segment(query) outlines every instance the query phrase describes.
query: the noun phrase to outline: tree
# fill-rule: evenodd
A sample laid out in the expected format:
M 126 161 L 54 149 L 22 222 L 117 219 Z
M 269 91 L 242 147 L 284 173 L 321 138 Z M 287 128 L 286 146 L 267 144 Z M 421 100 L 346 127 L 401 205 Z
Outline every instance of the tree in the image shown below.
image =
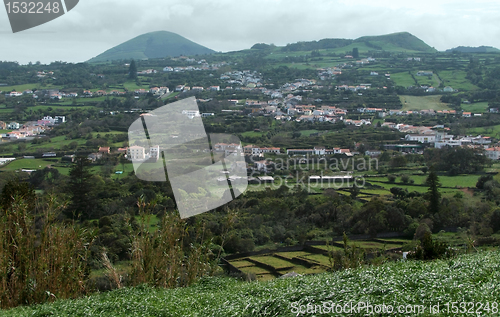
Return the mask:
M 66 211 L 66 215 L 74 219 L 88 218 L 90 215 L 93 207 L 92 200 L 92 190 L 91 179 L 92 175 L 90 171 L 90 161 L 85 157 L 76 157 L 74 164 L 69 173 L 70 178 L 68 191 L 71 195 L 71 202 Z
M 390 183 L 394 183 L 396 179 L 396 176 L 391 174 L 387 176 L 388 180 Z
M 429 202 L 428 209 L 429 213 L 434 214 L 438 213 L 439 212 L 440 202 L 441 195 L 438 189 L 440 186 L 439 179 L 435 171 L 431 167 L 431 170 L 426 180 L 426 184 L 428 187 L 427 195 L 427 199 Z
M 134 60 L 133 59 L 130 63 L 129 70 L 129 79 L 136 79 L 137 77 L 137 68 L 136 64 Z
M 401 177 L 401 182 L 405 184 L 409 183 L 410 181 L 410 176 L 407 174 L 403 174 Z
M 391 168 L 405 167 L 407 164 L 408 163 L 406 157 L 402 155 L 397 155 L 399 156 L 396 156 L 391 159 L 389 165 L 390 163 Z
M 484 175 L 480 177 L 479 178 L 476 184 L 476 188 L 480 189 L 484 189 L 484 186 L 486 182 L 493 180 L 493 176 L 491 175 Z
M 359 58 L 359 52 L 358 48 L 353 48 L 352 54 L 353 58 Z

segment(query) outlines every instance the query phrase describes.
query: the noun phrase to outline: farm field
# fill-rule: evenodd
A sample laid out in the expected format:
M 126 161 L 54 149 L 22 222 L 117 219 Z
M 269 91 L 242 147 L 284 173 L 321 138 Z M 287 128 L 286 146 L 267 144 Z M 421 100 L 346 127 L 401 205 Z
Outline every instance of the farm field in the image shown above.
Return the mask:
M 34 170 L 42 169 L 50 165 L 55 163 L 41 159 L 18 159 L 14 161 L 13 161 L 6 165 L 1 168 L 0 167 L 0 171 L 14 171 L 23 169 Z
M 446 70 L 438 72 L 439 76 L 443 79 L 444 86 L 449 86 L 454 89 L 467 91 L 479 89 L 467 79 L 464 77 L 468 74 L 462 70 Z
M 298 316 L 292 310 L 293 305 L 306 305 L 310 303 L 334 302 L 332 303 L 368 302 L 372 305 L 402 305 L 425 313 L 420 315 L 430 316 L 428 306 L 440 303 L 462 302 L 465 298 L 470 302 L 486 303 L 497 303 L 500 296 L 500 291 L 497 286 L 500 282 L 500 254 L 497 250 L 459 256 L 453 259 L 422 262 L 412 261 L 404 261 L 387 263 L 380 266 L 282 279 L 274 279 L 270 281 L 249 283 L 230 278 L 213 277 L 203 279 L 189 288 L 163 289 L 146 286 L 127 288 L 106 292 L 75 300 L 62 300 L 47 304 L 27 307 L 20 307 L 2 312 L 2 316 L 83 316 L 82 311 L 87 315 L 107 317 L 124 316 L 130 317 L 141 316 L 221 316 L 257 316 L 263 311 L 272 316 L 282 316 L 287 317 Z M 488 311 L 481 311 L 486 316 L 497 316 L 497 305 L 493 314 L 491 304 Z M 454 316 L 458 315 L 445 312 L 431 316 Z M 364 316 L 364 313 L 356 313 L 351 316 Z M 402 315 L 417 316 L 417 312 Z
M 418 76 L 414 74 L 415 77 L 418 83 L 418 85 L 432 87 L 436 88 L 439 87 L 440 81 L 438 77 L 437 77 L 435 73 L 434 75 L 429 77 L 427 76 Z
M 320 132 L 317 130 L 303 130 L 301 131 L 300 131 L 302 136 L 306 136 L 307 137 L 311 135 L 312 134 Z
M 488 110 L 488 102 L 477 102 L 479 103 L 466 104 L 462 104 L 461 107 L 462 110 L 467 112 L 478 113 L 486 113 Z
M 416 84 L 415 82 L 408 72 L 401 72 L 399 73 L 391 73 L 391 77 L 390 77 L 395 83 L 395 85 L 400 86 L 407 87 L 411 86 L 415 86 Z
M 439 176 L 439 181 L 442 187 L 456 188 L 457 186 L 462 187 L 475 187 L 477 181 L 481 175 L 467 175 L 447 176 L 443 176 Z M 414 180 L 414 185 L 424 185 L 428 175 L 413 175 L 409 174 L 410 178 Z M 380 183 L 387 182 L 387 178 L 375 177 L 369 178 L 368 176 L 367 181 Z M 400 177 L 398 176 L 395 183 L 389 185 L 395 186 L 406 185 L 411 185 L 409 184 L 404 184 L 400 182 Z
M 427 187 L 423 186 L 419 186 L 403 184 L 398 182 L 392 184 L 388 183 L 373 181 L 367 179 L 367 181 L 375 185 L 381 186 L 385 188 L 388 192 L 384 195 L 392 195 L 389 190 L 393 187 L 400 187 L 407 190 L 408 192 L 412 192 L 414 191 L 422 194 L 426 192 L 427 192 Z M 442 188 L 438 191 L 445 196 L 449 196 L 450 195 L 452 196 L 458 192 L 462 192 L 458 189 L 444 188 Z M 382 195 L 382 192 L 378 193 Z
M 471 134 L 476 134 L 480 135 L 493 137 L 498 138 L 500 138 L 500 125 L 496 125 L 492 126 L 474 128 L 471 128 L 466 131 Z
M 431 96 L 400 96 L 401 103 L 403 104 L 402 110 L 406 111 L 411 110 L 427 110 L 431 109 L 436 111 L 441 110 L 451 110 L 448 105 L 440 101 L 441 95 L 433 95 Z
M 284 252 L 274 252 L 267 254 L 238 258 L 228 262 L 245 273 L 251 273 L 255 274 L 258 280 L 266 280 L 275 273 L 267 269 L 265 265 L 272 267 L 281 274 L 292 272 L 292 271 L 301 274 L 309 274 L 323 272 L 331 265 L 328 256 L 320 253 L 313 253 L 312 249 L 310 251 L 302 250 L 304 251 Z M 397 243 L 388 243 L 366 240 L 353 241 L 349 242 L 349 246 L 357 246 L 371 252 L 375 250 L 385 250 L 396 249 L 402 247 L 404 243 L 410 242 L 410 240 L 402 239 L 397 240 L 386 240 Z M 326 251 L 343 251 L 343 247 L 322 245 L 315 245 L 311 248 Z M 306 262 L 310 263 L 305 267 Z M 337 243 L 342 243 L 342 241 L 337 241 Z M 302 263 L 299 261 L 307 261 Z
M 49 84 L 47 85 L 42 85 L 39 83 L 33 83 L 31 84 L 27 84 L 8 86 L 0 86 L 0 91 L 7 92 L 15 91 L 20 92 L 22 92 L 26 90 L 30 90 L 37 89 L 37 90 L 44 89 L 59 89 L 62 87 Z

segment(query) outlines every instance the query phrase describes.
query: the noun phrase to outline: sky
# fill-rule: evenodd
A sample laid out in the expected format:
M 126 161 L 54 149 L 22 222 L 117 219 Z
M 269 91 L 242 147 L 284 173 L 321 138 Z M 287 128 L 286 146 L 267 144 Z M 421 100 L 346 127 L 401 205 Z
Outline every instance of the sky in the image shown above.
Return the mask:
M 300 41 L 319 40 L 325 38 L 345 38 L 352 39 L 369 35 L 380 35 L 408 31 L 439 51 L 459 46 L 491 46 L 500 48 L 500 24 L 498 20 L 500 9 L 500 0 L 455 1 L 451 0 L 421 0 L 417 1 L 393 0 L 199 0 L 81 0 L 76 7 L 61 17 L 35 28 L 12 34 L 6 11 L 0 8 L 0 61 L 16 61 L 22 64 L 33 62 L 49 63 L 54 61 L 83 62 L 115 46 L 144 33 L 162 30 L 173 32 L 214 50 L 224 52 L 246 49 L 257 43 L 272 43 L 279 46 Z

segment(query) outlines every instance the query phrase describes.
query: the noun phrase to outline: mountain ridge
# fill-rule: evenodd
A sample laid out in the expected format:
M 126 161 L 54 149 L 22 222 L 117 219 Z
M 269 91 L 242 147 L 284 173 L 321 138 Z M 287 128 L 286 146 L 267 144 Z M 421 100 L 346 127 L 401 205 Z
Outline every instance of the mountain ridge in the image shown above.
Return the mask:
M 400 51 L 409 51 L 433 53 L 438 51 L 434 48 L 433 48 L 417 37 L 408 32 L 398 32 L 383 35 L 371 36 L 365 36 L 355 39 L 327 38 L 316 41 L 300 41 L 295 43 L 291 43 L 280 47 L 282 51 L 301 51 L 323 49 L 340 49 L 345 47 L 350 49 L 354 46 L 359 45 L 361 50 Z M 251 48 L 260 49 L 265 48 L 266 44 L 262 43 L 258 43 Z
M 500 50 L 494 47 L 490 46 L 481 46 L 477 47 L 463 46 L 457 46 L 459 47 L 452 48 L 445 51 L 445 52 L 450 53 L 457 51 L 457 52 L 468 53 L 483 53 L 500 52 Z

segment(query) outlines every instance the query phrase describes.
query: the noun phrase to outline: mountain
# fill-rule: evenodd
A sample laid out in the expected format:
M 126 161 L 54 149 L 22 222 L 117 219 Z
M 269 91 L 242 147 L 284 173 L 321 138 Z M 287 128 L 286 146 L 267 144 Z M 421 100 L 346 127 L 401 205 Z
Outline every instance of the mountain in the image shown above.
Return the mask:
M 378 45 L 382 50 L 397 50 L 402 49 L 410 51 L 415 51 L 432 53 L 438 51 L 428 45 L 423 41 L 415 36 L 407 32 L 399 32 L 385 35 L 377 36 L 366 36 L 358 38 L 353 42 L 360 43 L 364 43 L 368 46 L 374 46 L 375 49 Z
M 89 60 L 90 63 L 101 62 L 116 60 L 128 60 L 135 59 L 139 60 L 153 58 L 173 57 L 183 55 L 211 54 L 216 52 L 210 49 L 193 42 L 177 34 L 166 31 L 157 31 L 148 33 L 141 35 L 112 48 L 97 56 Z
M 500 52 L 500 50 L 496 48 L 489 46 L 470 47 L 468 46 L 458 46 L 458 47 L 446 50 L 445 52 L 450 53 L 454 52 L 455 51 L 465 53 L 496 53 Z
M 358 48 L 359 51 L 372 51 L 376 50 L 383 51 L 393 51 L 400 52 L 404 51 L 411 52 L 420 52 L 433 53 L 437 51 L 415 36 L 407 32 L 399 32 L 401 33 L 396 33 L 378 36 L 366 36 L 355 39 L 324 39 L 317 41 L 299 42 L 287 45 L 281 48 L 282 51 L 302 51 L 324 49 L 336 49 L 350 51 L 354 48 Z M 262 49 L 266 48 L 265 44 L 260 43 L 251 47 L 254 49 Z

